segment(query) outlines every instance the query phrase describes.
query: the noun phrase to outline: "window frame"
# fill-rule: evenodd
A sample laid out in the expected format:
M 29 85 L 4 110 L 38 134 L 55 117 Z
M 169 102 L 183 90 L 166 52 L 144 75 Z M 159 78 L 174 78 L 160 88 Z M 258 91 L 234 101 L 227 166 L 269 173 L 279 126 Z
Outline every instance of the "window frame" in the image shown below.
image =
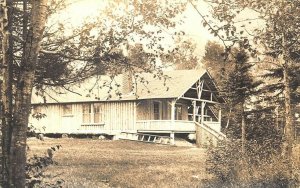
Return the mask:
M 86 103 L 82 105 L 82 124 L 100 124 L 104 121 L 101 120 L 103 120 L 102 115 L 102 105 L 98 103 Z M 88 117 L 89 121 L 87 122 L 84 121 L 84 115 L 88 115 Z M 84 113 L 84 109 L 85 107 L 83 106 L 88 106 L 88 113 Z M 98 121 L 96 122 L 95 120 L 97 119 L 96 115 L 98 115 Z M 98 110 L 95 109 L 99 108 L 98 109 Z
M 91 123 L 91 112 L 92 114 L 91 104 L 83 104 L 82 107 L 82 123 Z M 86 120 L 85 118 L 87 118 L 87 122 Z
M 93 123 L 100 123 L 104 122 L 101 120 L 103 119 L 102 116 L 102 105 L 98 103 L 94 103 L 93 105 L 92 103 L 93 113 L 91 114 L 93 121 Z M 96 122 L 96 116 L 98 113 L 98 122 Z M 98 110 L 95 110 L 97 106 Z
M 73 105 L 71 104 L 63 104 L 62 107 L 62 116 L 65 117 L 72 117 L 73 115 Z M 68 107 L 69 106 L 68 110 L 70 110 L 70 112 L 67 112 L 66 110 L 67 108 L 65 107 Z

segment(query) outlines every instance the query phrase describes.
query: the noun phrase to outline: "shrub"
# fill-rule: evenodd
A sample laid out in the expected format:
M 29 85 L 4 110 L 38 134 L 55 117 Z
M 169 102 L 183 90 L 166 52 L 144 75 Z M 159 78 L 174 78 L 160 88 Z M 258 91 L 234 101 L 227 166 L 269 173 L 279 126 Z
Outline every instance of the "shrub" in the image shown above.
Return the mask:
M 30 188 L 39 187 L 46 187 L 57 188 L 62 187 L 63 180 L 58 180 L 54 182 L 44 182 L 43 179 L 45 177 L 44 173 L 47 166 L 58 164 L 53 160 L 53 152 L 59 150 L 61 146 L 59 145 L 54 146 L 56 147 L 52 147 L 47 150 L 47 154 L 43 156 L 39 156 L 35 155 L 27 160 L 26 169 L 26 187 Z
M 214 177 L 213 181 L 208 182 L 206 186 L 211 187 L 261 187 L 263 188 L 268 187 L 272 188 L 291 187 L 296 187 L 297 183 L 299 186 L 299 176 L 297 173 L 297 166 L 290 165 L 291 163 L 286 161 L 277 149 L 273 152 L 269 147 L 269 142 L 265 145 L 252 142 L 248 142 L 245 153 L 244 155 L 241 151 L 241 144 L 240 140 L 237 140 L 226 143 L 224 147 L 214 148 L 210 148 L 209 150 L 207 162 L 207 172 L 213 175 Z M 292 175 L 289 173 L 292 172 Z

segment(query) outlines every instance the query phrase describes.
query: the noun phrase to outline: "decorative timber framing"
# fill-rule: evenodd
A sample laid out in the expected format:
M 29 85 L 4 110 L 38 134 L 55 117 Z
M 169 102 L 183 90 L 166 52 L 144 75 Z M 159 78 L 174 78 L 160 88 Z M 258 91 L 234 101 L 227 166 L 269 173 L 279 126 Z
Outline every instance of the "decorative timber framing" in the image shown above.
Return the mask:
M 206 73 L 206 78 L 203 76 L 200 78 L 189 88 L 179 97 L 175 100 L 175 104 L 178 99 L 188 100 L 191 101 L 193 108 L 193 121 L 197 121 L 197 120 L 196 116 L 200 116 L 198 115 L 199 107 L 201 110 L 200 121 L 202 125 L 205 120 L 204 118 L 205 116 L 204 111 L 206 106 L 214 115 L 218 120 L 219 124 L 221 121 L 221 110 L 220 108 L 218 114 L 215 113 L 208 104 L 215 105 L 219 104 L 221 103 L 219 99 L 216 95 L 218 93 L 216 84 L 214 82 L 211 77 L 209 73 Z M 200 107 L 199 105 L 200 102 Z

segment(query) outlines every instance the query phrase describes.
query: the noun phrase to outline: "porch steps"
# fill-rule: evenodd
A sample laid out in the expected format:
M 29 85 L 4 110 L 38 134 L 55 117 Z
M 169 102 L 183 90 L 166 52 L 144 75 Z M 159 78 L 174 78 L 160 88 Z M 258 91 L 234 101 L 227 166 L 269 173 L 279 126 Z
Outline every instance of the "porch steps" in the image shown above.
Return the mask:
M 211 127 L 204 123 L 205 124 L 201 124 L 197 122 L 195 122 L 196 128 L 196 134 L 199 138 L 200 139 L 196 141 L 198 145 L 207 146 L 211 145 L 211 144 L 216 147 L 222 147 L 222 146 L 226 140 L 227 140 L 226 135 L 221 132 L 215 130 L 211 128 Z
M 119 139 L 124 140 L 136 141 L 149 143 L 153 143 L 160 144 L 169 145 L 173 144 L 172 139 L 171 137 L 167 136 L 163 136 L 140 133 L 125 132 L 121 132 L 120 136 L 119 134 Z

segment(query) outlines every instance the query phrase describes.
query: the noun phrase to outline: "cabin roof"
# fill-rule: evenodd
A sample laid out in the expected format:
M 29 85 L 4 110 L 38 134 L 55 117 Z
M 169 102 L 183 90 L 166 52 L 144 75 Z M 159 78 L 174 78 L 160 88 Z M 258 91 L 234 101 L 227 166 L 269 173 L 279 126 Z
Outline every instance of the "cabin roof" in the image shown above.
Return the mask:
M 122 75 L 116 76 L 113 81 L 107 76 L 98 76 L 85 81 L 85 82 L 74 86 L 67 91 L 66 89 L 50 88 L 46 89 L 42 96 L 35 91 L 33 91 L 32 98 L 32 104 L 43 103 L 69 103 L 84 102 L 107 101 L 134 100 L 149 99 L 172 98 L 178 98 L 183 94 L 207 72 L 205 69 L 200 69 L 196 70 L 183 70 L 165 71 L 164 73 L 167 77 L 167 79 L 162 79 L 155 77 L 150 73 L 143 73 L 139 74 L 139 78 L 143 78 L 146 82 L 142 83 L 137 81 L 132 92 L 128 94 L 122 94 L 121 97 L 117 94 L 122 91 L 123 78 Z

